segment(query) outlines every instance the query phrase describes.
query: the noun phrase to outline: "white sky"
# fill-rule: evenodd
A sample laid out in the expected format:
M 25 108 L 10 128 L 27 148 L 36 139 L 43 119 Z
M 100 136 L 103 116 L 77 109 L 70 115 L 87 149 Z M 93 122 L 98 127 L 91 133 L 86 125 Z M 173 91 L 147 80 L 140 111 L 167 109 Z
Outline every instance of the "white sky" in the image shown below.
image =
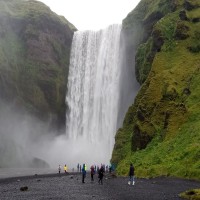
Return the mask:
M 51 8 L 51 10 L 58 14 L 58 15 L 62 15 L 79 30 L 97 30 L 105 28 L 110 25 L 113 24 L 121 24 L 123 19 L 127 16 L 129 12 L 131 12 L 140 1 L 141 0 L 38 0 L 44 3 Z

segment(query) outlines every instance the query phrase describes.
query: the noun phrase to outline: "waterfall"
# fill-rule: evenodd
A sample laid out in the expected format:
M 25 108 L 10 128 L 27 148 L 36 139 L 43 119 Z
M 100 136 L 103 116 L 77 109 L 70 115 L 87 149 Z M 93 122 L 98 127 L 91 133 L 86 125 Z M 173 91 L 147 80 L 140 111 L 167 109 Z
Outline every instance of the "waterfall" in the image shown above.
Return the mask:
M 114 144 L 114 139 L 118 126 L 117 122 L 118 118 L 120 85 L 122 67 L 120 67 L 120 43 L 121 25 L 112 25 L 105 29 L 98 31 L 78 31 L 74 33 L 72 44 L 70 59 L 70 63 L 67 88 L 68 90 L 66 97 L 66 102 L 68 109 L 66 116 L 66 134 L 71 144 L 74 151 L 76 151 L 75 156 L 80 156 L 79 161 L 84 155 L 84 159 L 81 162 L 87 161 L 89 155 L 91 163 L 98 162 L 109 163 L 109 162 Z

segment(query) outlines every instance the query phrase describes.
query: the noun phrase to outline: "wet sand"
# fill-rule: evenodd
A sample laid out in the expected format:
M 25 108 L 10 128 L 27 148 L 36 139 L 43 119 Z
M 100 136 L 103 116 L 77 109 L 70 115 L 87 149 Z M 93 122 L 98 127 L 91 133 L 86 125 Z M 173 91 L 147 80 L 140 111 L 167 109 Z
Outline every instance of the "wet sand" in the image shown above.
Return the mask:
M 135 185 L 128 185 L 128 177 L 118 177 L 114 178 L 108 175 L 104 176 L 103 185 L 99 185 L 97 175 L 94 176 L 94 182 L 91 182 L 89 173 L 88 172 L 84 183 L 82 183 L 81 174 L 73 173 L 67 174 L 52 174 L 38 175 L 0 179 L 0 199 L 3 200 L 39 200 L 50 199 L 63 200 L 65 199 L 74 200 L 78 199 L 83 200 L 91 200 L 89 199 L 97 200 L 130 200 L 175 200 L 182 199 L 177 195 L 184 191 L 189 189 L 200 188 L 200 181 L 187 180 L 183 179 L 162 177 L 150 179 L 136 179 Z M 27 191 L 22 191 L 19 189 L 25 186 L 29 187 Z

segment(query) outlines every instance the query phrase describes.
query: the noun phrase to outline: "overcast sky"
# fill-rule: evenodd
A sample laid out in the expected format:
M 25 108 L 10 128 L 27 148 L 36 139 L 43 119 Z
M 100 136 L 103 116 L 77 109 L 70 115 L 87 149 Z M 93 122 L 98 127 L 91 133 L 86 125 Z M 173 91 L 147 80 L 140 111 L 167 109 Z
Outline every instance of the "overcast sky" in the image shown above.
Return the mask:
M 39 0 L 41 1 L 51 8 L 51 10 L 58 14 L 59 15 L 63 15 L 70 22 L 79 30 L 97 30 L 105 28 L 110 25 L 113 24 L 121 24 L 122 20 L 126 17 L 129 12 L 131 12 L 140 1 L 141 0 Z

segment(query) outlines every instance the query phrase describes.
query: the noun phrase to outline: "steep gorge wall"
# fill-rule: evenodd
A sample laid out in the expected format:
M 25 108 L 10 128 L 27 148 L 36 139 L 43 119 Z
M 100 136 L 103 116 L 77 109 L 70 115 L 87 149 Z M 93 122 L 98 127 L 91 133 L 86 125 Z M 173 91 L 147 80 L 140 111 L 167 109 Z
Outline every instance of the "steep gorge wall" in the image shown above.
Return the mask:
M 1 100 L 8 102 L 15 107 L 19 107 L 39 117 L 43 120 L 47 120 L 51 119 L 55 126 L 60 127 L 65 126 L 65 100 L 69 61 L 70 51 L 73 34 L 73 32 L 77 29 L 63 17 L 57 15 L 50 10 L 47 6 L 40 2 L 35 1 L 11 0 L 0 0 L 0 96 Z
M 136 8 L 127 17 L 123 22 L 124 33 L 127 33 L 127 41 L 129 41 L 127 47 L 128 51 L 127 58 L 133 66 L 135 61 L 137 81 L 141 84 L 141 88 L 137 96 L 133 105 L 129 109 L 124 121 L 123 127 L 119 129 L 116 137 L 116 141 L 111 161 L 118 165 L 118 172 L 124 174 L 126 166 L 131 162 L 135 163 L 137 170 L 138 176 L 162 175 L 167 174 L 190 177 L 195 177 L 198 172 L 198 162 L 195 158 L 200 155 L 200 150 L 196 145 L 200 137 L 197 130 L 195 131 L 190 128 L 194 125 L 199 128 L 198 115 L 199 105 L 196 104 L 198 96 L 198 75 L 200 59 L 199 36 L 200 1 L 173 0 L 169 1 L 161 0 L 156 0 L 148 1 L 142 0 Z M 189 172 L 185 172 L 183 166 L 189 161 L 194 163 Z M 134 58 L 134 51 L 137 51 Z M 176 171 L 177 165 L 179 169 Z M 175 165 L 173 169 L 172 165 Z

